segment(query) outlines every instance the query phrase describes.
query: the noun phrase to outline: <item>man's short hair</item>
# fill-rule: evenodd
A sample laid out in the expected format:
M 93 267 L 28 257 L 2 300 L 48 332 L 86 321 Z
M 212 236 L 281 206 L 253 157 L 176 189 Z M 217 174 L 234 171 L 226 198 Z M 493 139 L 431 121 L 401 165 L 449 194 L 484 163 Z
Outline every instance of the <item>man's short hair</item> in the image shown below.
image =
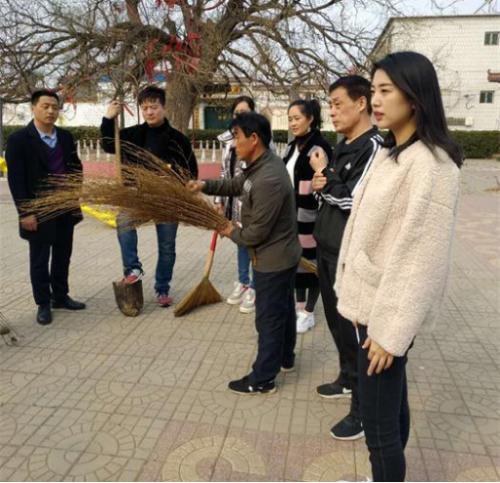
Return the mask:
M 329 90 L 330 95 L 335 89 L 342 87 L 345 88 L 349 97 L 354 101 L 358 100 L 361 97 L 365 97 L 367 102 L 367 111 L 370 115 L 372 111 L 371 104 L 371 85 L 368 80 L 358 75 L 348 75 L 340 78 L 330 85 Z
M 166 102 L 165 90 L 155 86 L 148 86 L 139 92 L 138 99 L 139 106 L 147 100 L 152 101 L 157 101 L 163 106 L 165 106 Z
M 60 104 L 60 99 L 59 97 L 54 91 L 46 89 L 41 89 L 34 91 L 31 96 L 31 103 L 32 105 L 36 105 L 39 99 L 43 96 L 51 97 L 57 100 L 58 104 Z
M 267 118 L 260 114 L 253 112 L 247 112 L 236 115 L 235 118 L 231 121 L 230 128 L 231 130 L 237 127 L 242 130 L 246 137 L 250 137 L 254 132 L 259 138 L 265 147 L 269 148 L 272 136 L 271 127 Z

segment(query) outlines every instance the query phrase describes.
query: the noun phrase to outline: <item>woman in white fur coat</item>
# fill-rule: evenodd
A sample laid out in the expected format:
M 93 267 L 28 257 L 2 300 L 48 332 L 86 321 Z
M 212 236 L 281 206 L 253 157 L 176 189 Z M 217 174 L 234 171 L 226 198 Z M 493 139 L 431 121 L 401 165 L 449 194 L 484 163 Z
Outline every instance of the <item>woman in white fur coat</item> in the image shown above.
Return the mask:
M 383 149 L 379 152 L 355 194 L 352 212 L 345 230 L 340 253 L 335 287 L 338 297 L 338 309 L 342 315 L 356 324 L 360 340 L 359 361 L 359 393 L 362 421 L 370 456 L 374 481 L 404 481 L 406 469 L 404 451 L 409 435 L 410 422 L 405 369 L 408 351 L 422 325 L 430 323 L 436 314 L 444 294 L 449 264 L 459 187 L 459 168 L 462 163 L 461 149 L 451 138 L 447 126 L 435 68 L 425 56 L 412 52 L 398 52 L 387 56 L 375 64 L 372 74 L 372 107 L 378 128 L 390 130 Z

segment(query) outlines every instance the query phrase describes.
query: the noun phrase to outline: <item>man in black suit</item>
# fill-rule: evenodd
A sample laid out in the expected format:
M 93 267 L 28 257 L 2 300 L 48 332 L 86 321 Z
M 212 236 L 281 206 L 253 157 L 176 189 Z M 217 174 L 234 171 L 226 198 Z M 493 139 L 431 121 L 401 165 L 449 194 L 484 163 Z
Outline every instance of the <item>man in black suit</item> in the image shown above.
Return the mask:
M 19 215 L 20 237 L 29 241 L 30 265 L 30 275 L 35 302 L 38 306 L 37 322 L 46 325 L 52 323 L 51 300 L 53 308 L 61 308 L 71 310 L 82 310 L 86 305 L 69 297 L 68 278 L 70 259 L 72 251 L 74 226 L 83 219 L 80 210 L 58 216 L 48 221 L 39 222 L 34 215 L 21 208 L 21 201 L 36 198 L 38 190 L 50 174 L 81 173 L 82 167 L 71 132 L 55 127 L 60 107 L 59 97 L 54 92 L 47 90 L 39 90 L 32 94 L 31 102 L 34 119 L 24 128 L 12 134 L 8 139 L 6 154 L 9 187 Z

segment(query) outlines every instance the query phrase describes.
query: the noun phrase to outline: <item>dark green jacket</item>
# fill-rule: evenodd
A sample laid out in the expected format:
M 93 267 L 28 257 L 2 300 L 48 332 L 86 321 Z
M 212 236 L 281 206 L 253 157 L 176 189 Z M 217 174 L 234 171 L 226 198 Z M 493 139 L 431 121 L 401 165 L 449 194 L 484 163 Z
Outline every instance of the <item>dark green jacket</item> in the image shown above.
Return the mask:
M 242 174 L 231 179 L 223 180 L 208 180 L 203 190 L 206 194 L 225 196 L 239 196 L 242 202 L 241 217 L 242 227 L 235 227 L 230 238 L 236 243 L 248 247 L 251 253 L 255 270 L 262 272 L 275 272 L 285 270 L 297 265 L 301 255 L 301 248 L 298 241 L 298 236 L 295 203 L 295 197 L 291 182 L 282 159 L 268 149 L 261 157 L 244 169 Z

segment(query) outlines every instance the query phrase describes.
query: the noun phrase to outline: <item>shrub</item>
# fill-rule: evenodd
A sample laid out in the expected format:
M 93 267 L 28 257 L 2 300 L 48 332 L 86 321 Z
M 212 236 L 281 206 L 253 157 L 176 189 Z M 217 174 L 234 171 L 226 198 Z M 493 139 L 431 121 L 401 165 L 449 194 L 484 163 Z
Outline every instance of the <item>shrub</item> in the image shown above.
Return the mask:
M 496 155 L 500 154 L 500 131 L 451 131 L 454 139 L 462 146 L 466 158 L 491 158 Z M 99 127 L 91 126 L 80 126 L 76 127 L 64 127 L 72 133 L 76 140 L 94 140 L 100 137 Z M 218 135 L 224 130 L 212 129 L 198 130 L 189 130 L 187 134 L 189 138 L 199 141 L 207 141 L 216 140 Z M 273 139 L 275 143 L 287 143 L 288 139 L 288 131 L 284 130 L 273 130 Z M 323 131 L 322 133 L 333 147 L 336 143 L 336 132 Z M 21 126 L 4 126 L 4 141 L 14 131 L 21 128 Z
M 462 147 L 466 158 L 491 158 L 495 155 L 500 154 L 500 131 L 452 131 L 452 136 Z

